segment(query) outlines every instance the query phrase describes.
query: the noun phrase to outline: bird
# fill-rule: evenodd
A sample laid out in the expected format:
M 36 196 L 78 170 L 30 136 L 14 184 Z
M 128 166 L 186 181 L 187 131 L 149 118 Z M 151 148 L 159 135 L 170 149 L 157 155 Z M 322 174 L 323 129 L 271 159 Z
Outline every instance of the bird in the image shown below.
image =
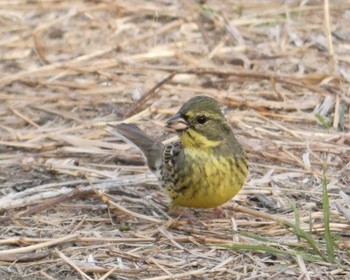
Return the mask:
M 219 206 L 232 199 L 241 189 L 246 179 L 248 172 L 248 163 L 245 153 L 240 144 L 236 139 L 230 126 L 222 111 L 218 101 L 211 97 L 202 95 L 197 95 L 184 103 L 177 113 L 166 122 L 165 127 L 174 131 L 178 134 L 178 139 L 167 144 L 157 141 L 140 129 L 137 125 L 129 123 L 121 123 L 113 127 L 111 133 L 140 150 L 149 168 L 156 176 L 162 188 L 171 199 L 170 209 L 181 207 L 196 208 L 211 208 L 220 209 Z

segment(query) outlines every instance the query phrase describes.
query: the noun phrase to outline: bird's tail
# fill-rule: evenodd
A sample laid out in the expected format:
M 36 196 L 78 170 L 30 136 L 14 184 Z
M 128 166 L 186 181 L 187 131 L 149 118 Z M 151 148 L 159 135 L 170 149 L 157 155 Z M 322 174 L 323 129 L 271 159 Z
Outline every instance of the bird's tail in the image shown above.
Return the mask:
M 145 133 L 137 126 L 133 124 L 122 123 L 115 126 L 109 125 L 115 129 L 109 132 L 119 138 L 141 150 L 143 155 L 146 160 L 149 167 L 152 171 L 156 171 L 160 167 L 162 159 L 162 154 L 164 146 L 161 142 L 156 141 Z

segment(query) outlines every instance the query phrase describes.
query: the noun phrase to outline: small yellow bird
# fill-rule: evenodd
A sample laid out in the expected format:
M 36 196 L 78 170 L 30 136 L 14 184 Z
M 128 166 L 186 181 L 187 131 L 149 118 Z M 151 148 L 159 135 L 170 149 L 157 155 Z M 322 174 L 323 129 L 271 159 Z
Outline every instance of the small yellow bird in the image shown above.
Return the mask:
M 174 129 L 178 133 L 180 141 L 176 141 L 165 145 L 153 139 L 147 135 L 135 125 L 122 123 L 114 127 L 117 131 L 112 133 L 141 150 L 147 162 L 148 166 L 156 175 L 161 185 L 172 200 L 172 206 L 181 206 L 195 208 L 210 208 L 217 207 L 228 201 L 238 193 L 246 179 L 248 171 L 248 166 L 245 154 L 235 137 L 216 100 L 206 96 L 196 96 L 185 103 L 174 117 L 167 121 L 166 127 Z

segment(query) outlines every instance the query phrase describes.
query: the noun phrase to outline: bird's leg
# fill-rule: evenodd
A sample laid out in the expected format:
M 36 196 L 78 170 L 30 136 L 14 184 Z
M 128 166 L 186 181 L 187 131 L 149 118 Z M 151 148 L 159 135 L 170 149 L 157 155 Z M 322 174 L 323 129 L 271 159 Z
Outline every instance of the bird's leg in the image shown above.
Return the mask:
M 181 209 L 177 206 L 173 204 L 170 204 L 168 209 L 168 213 L 170 216 L 171 217 L 176 219 L 185 218 L 187 217 L 186 213 L 184 213 L 183 209 Z
M 169 216 L 177 220 L 178 221 L 186 221 L 191 224 L 197 224 L 198 222 L 198 212 L 193 208 L 189 208 L 179 207 L 175 205 L 171 204 L 168 211 Z
M 215 219 L 219 218 L 220 219 L 224 219 L 228 218 L 226 211 L 225 211 L 220 207 L 216 207 L 212 209 L 209 209 L 212 211 L 202 211 L 204 210 L 197 212 L 196 210 L 195 212 L 199 217 L 201 216 L 205 218 L 206 219 Z
M 218 218 L 227 218 L 227 215 L 225 211 L 220 207 L 215 207 L 214 209 L 214 213 L 216 214 Z

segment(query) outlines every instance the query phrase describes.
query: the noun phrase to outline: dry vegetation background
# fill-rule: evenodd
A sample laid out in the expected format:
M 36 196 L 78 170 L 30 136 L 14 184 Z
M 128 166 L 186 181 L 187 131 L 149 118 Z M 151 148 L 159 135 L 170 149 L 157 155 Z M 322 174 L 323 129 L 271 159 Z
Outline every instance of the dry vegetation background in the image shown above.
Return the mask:
M 0 0 L 0 191 L 1 224 L 0 229 L 0 279 L 328 279 L 350 279 L 350 213 L 349 209 L 350 161 L 350 1 L 185 1 L 160 0 L 156 1 L 120 1 Z M 136 150 L 105 132 L 107 122 L 113 124 L 123 120 L 136 123 L 161 140 L 174 136 L 164 131 L 163 124 L 185 101 L 197 94 L 205 94 L 216 98 L 225 106 L 226 114 L 239 140 L 247 152 L 250 162 L 250 175 L 241 193 L 223 208 L 228 215 L 228 219 L 206 218 L 207 211 L 187 211 L 195 220 L 181 219 L 175 222 L 167 214 L 167 200 Z M 330 231 L 336 243 L 334 264 L 329 261 L 325 237 L 322 190 L 322 171 L 325 166 L 331 214 Z M 298 224 L 318 242 L 320 253 L 291 229 L 280 222 L 280 218 Z M 223 248 L 222 244 L 232 244 L 235 248 Z

